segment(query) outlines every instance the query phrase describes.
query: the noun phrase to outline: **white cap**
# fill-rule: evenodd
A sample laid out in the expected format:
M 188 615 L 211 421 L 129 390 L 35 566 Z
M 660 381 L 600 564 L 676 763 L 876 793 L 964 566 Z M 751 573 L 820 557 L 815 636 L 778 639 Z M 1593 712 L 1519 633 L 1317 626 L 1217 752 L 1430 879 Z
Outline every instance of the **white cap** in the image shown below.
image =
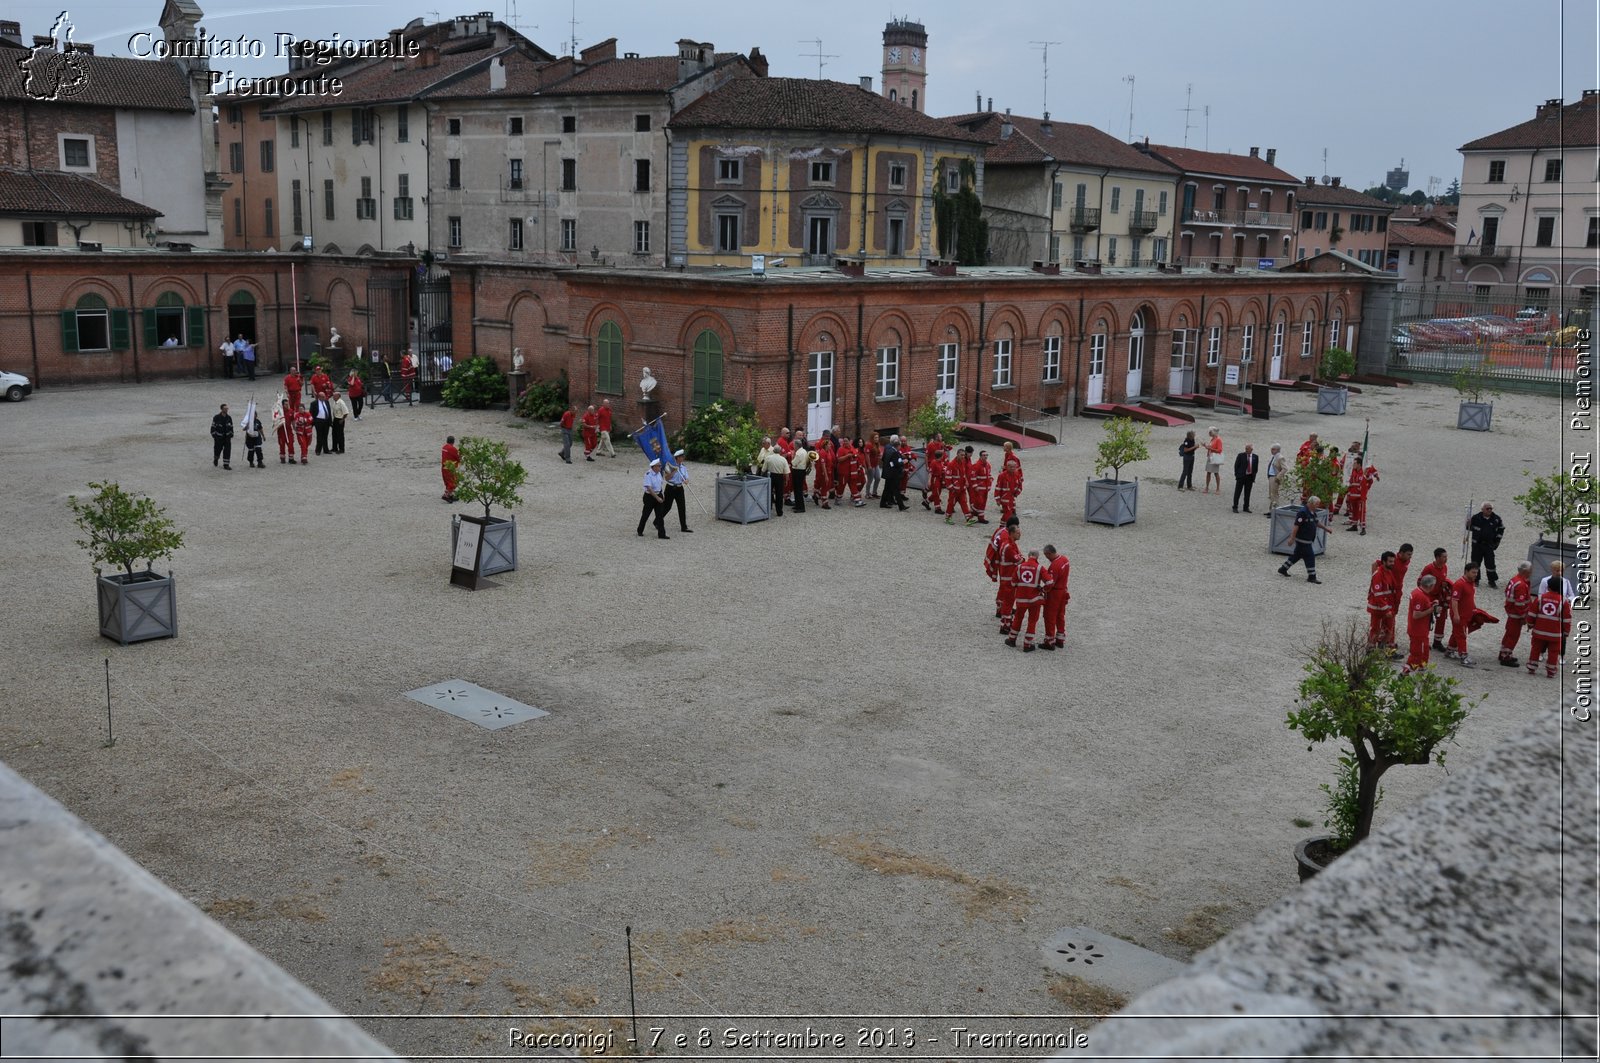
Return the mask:
M 660 458 L 652 458 L 650 462 L 651 467 L 658 466 L 662 464 Z
M 686 452 L 682 449 L 678 450 L 674 452 L 674 457 L 683 457 Z

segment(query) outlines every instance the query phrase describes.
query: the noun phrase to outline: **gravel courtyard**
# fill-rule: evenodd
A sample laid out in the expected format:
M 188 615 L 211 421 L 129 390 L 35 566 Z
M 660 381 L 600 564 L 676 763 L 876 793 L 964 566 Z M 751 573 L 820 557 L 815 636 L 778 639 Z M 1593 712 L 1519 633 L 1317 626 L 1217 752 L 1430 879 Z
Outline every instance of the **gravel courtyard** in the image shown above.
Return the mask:
M 1001 644 L 981 560 L 987 528 L 949 527 L 929 513 L 843 508 L 742 527 L 709 520 L 711 468 L 692 467 L 691 535 L 635 537 L 643 458 L 619 437 L 617 459 L 562 465 L 555 432 L 502 413 L 383 407 L 350 426 L 348 453 L 300 465 L 247 469 L 237 434 L 233 472 L 212 469 L 207 425 L 219 402 L 271 404 L 279 378 L 43 391 L 0 409 L 8 576 L 3 628 L 10 693 L 0 714 L 0 758 L 398 1051 L 413 1056 L 505 1052 L 507 1020 L 384 1018 L 452 1014 L 621 1015 L 629 1008 L 624 926 L 632 926 L 640 1014 L 1060 1014 L 1066 1027 L 1075 999 L 1042 965 L 1039 946 L 1057 927 L 1088 926 L 1181 960 L 1296 887 L 1292 846 L 1320 828 L 1337 750 L 1307 746 L 1284 726 L 1306 649 L 1324 620 L 1362 614 L 1370 561 L 1407 539 L 1418 546 L 1413 575 L 1442 544 L 1459 574 L 1464 507 L 1492 500 L 1507 523 L 1503 579 L 1534 537 L 1510 497 L 1565 460 L 1556 398 L 1498 396 L 1492 434 L 1456 431 L 1456 394 L 1447 388 L 1365 389 L 1342 418 L 1316 416 L 1314 395 L 1274 393 L 1271 422 L 1199 413 L 1222 430 L 1229 461 L 1245 442 L 1294 450 L 1312 430 L 1342 448 L 1370 425 L 1379 470 L 1367 538 L 1337 529 L 1315 585 L 1278 578 L 1268 551 L 1264 480 L 1252 515 L 1230 513 L 1228 498 L 1176 491 L 1178 429 L 1153 432 L 1135 526 L 1086 526 L 1081 503 L 1100 422 L 1068 419 L 1063 446 L 1025 452 L 1024 546 L 1058 545 L 1073 562 L 1066 652 L 1024 655 Z M 122 648 L 97 636 L 92 575 L 66 500 L 102 478 L 156 497 L 188 536 L 177 558 L 180 637 Z M 449 586 L 449 512 L 439 498 L 438 450 L 447 433 L 504 438 L 531 473 L 519 515 L 521 568 L 476 593 Z M 1449 766 L 1468 765 L 1538 712 L 1557 724 L 1558 684 L 1494 666 L 1494 627 L 1473 637 L 1478 670 L 1440 662 L 1480 704 L 1449 751 Z M 401 696 L 450 678 L 468 680 L 551 713 L 492 732 Z M 1435 766 L 1391 772 L 1379 820 L 1400 812 L 1443 779 Z M 105 747 L 104 665 L 110 657 L 117 742 Z M 545 1018 L 521 1027 L 608 1029 L 612 1019 Z

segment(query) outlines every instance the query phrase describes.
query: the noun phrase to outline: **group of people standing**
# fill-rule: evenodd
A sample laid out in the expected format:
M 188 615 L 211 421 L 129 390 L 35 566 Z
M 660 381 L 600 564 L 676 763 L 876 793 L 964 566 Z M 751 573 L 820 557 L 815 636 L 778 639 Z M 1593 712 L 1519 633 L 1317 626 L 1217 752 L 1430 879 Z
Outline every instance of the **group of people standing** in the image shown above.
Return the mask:
M 280 463 L 308 465 L 314 435 L 316 455 L 344 453 L 346 423 L 348 419 L 359 419 L 365 392 L 359 374 L 352 370 L 349 377 L 350 401 L 334 387 L 333 380 L 320 364 L 303 380 L 297 365 L 284 378 L 285 393 L 280 395 L 272 416 L 273 431 L 277 439 Z M 302 390 L 308 386 L 310 396 L 302 404 Z M 296 441 L 299 445 L 299 461 L 295 456 Z
M 1016 647 L 1021 636 L 1023 652 L 1064 649 L 1065 611 L 1069 598 L 1070 561 L 1053 544 L 1044 546 L 1043 557 L 1038 549 L 1022 553 L 1020 519 L 1013 514 L 989 538 L 984 555 L 984 572 L 996 584 L 995 617 L 1001 620 L 1000 632 L 1007 646 Z M 1035 636 L 1041 613 L 1044 621 L 1044 639 L 1036 647 Z
M 232 341 L 224 339 L 219 349 L 223 363 L 224 377 L 234 378 L 236 366 L 244 372 L 248 380 L 254 380 L 257 358 L 256 346 L 241 333 Z

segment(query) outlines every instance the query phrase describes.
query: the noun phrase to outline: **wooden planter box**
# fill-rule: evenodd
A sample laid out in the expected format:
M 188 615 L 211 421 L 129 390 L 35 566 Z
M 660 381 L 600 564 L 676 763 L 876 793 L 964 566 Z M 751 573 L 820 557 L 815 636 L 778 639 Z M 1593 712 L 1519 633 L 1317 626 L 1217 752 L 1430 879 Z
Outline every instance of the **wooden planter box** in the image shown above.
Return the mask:
M 718 476 L 716 480 L 716 518 L 742 524 L 770 519 L 771 514 L 771 502 L 772 482 L 768 475 L 740 475 L 728 474 Z
M 124 645 L 152 639 L 174 637 L 177 631 L 175 580 L 170 572 L 165 578 L 147 570 L 130 576 L 122 573 L 98 576 L 96 581 L 101 634 Z
M 1458 417 L 1458 429 L 1485 432 L 1490 430 L 1492 417 L 1493 403 L 1460 402 Z
M 1134 523 L 1137 516 L 1138 494 L 1138 480 L 1130 482 L 1106 479 L 1088 479 L 1086 483 L 1085 506 L 1085 521 L 1114 527 Z
M 1346 413 L 1349 391 L 1344 388 L 1331 388 L 1323 387 L 1318 389 L 1317 396 L 1317 414 L 1342 415 Z
M 1550 573 L 1551 562 L 1563 561 L 1564 576 L 1576 589 L 1588 582 L 1589 576 L 1586 567 L 1580 567 L 1580 551 L 1576 544 L 1563 541 L 1558 542 L 1542 538 L 1530 546 L 1526 560 L 1532 565 L 1530 584 L 1536 595 L 1540 584 Z
M 1295 505 L 1279 506 L 1272 511 L 1269 536 L 1269 551 L 1275 554 L 1288 555 L 1293 553 L 1295 543 L 1294 536 L 1294 520 L 1301 507 Z M 1327 543 L 1327 531 L 1319 526 L 1313 544 L 1313 555 L 1320 556 L 1325 552 Z
M 479 557 L 479 575 L 488 576 L 517 569 L 517 528 L 515 518 L 503 518 L 489 517 L 483 529 L 481 551 Z M 453 556 L 459 535 L 461 516 L 456 514 L 452 519 L 451 543 Z

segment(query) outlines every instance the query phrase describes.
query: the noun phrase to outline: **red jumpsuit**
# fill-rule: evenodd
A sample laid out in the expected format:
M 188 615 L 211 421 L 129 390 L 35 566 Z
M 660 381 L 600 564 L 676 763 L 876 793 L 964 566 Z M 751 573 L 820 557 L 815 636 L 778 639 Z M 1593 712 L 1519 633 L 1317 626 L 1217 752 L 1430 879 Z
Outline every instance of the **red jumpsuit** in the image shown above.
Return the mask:
M 1366 533 L 1367 503 L 1371 488 L 1380 478 L 1375 466 L 1369 466 L 1352 476 L 1347 496 L 1349 508 L 1349 528 L 1360 528 L 1361 535 Z
M 1444 606 L 1436 619 L 1434 627 L 1434 640 L 1441 640 L 1445 632 L 1446 623 L 1451 611 L 1450 604 L 1453 592 L 1453 584 L 1447 573 L 1448 564 L 1435 561 L 1425 566 L 1419 576 L 1419 582 L 1422 575 L 1433 575 L 1436 579 L 1433 595 L 1434 600 Z
M 279 409 L 274 411 L 272 418 L 280 456 L 280 462 L 293 461 L 294 445 L 294 413 L 285 403 L 281 403 Z
M 999 576 L 998 562 L 1003 545 L 1009 537 L 1006 527 L 1002 526 L 993 533 L 987 544 L 984 557 L 984 572 L 994 582 L 998 582 Z M 1002 618 L 1001 603 L 1001 591 L 997 587 L 995 618 Z
M 1556 677 L 1562 641 L 1570 633 L 1571 619 L 1571 604 L 1560 590 L 1556 589 L 1541 593 L 1532 606 L 1532 637 L 1527 669 L 1529 675 L 1535 674 L 1537 661 L 1542 654 L 1547 657 L 1546 673 L 1548 677 Z
M 1048 571 L 1037 558 L 1026 557 L 1017 564 L 1014 579 L 1014 598 L 1007 645 L 1016 645 L 1016 636 L 1023 633 L 1023 622 L 1026 617 L 1027 625 L 1022 646 L 1026 652 L 1033 650 L 1036 630 L 1048 583 Z
M 1499 655 L 1500 660 L 1515 663 L 1515 651 L 1525 623 L 1531 622 L 1532 594 L 1530 583 L 1526 576 L 1520 573 L 1509 581 L 1505 590 L 1506 630 L 1502 639 Z
M 584 454 L 586 460 L 591 457 L 598 444 L 598 414 L 591 409 L 583 415 L 581 422 L 581 429 Z
M 320 399 L 331 401 L 333 392 L 333 383 L 324 371 L 319 369 L 310 376 L 309 382 L 314 396 Z
M 1429 664 L 1430 650 L 1429 635 L 1432 624 L 1432 611 L 1436 603 L 1435 597 L 1419 585 L 1412 590 L 1408 603 L 1408 624 L 1409 652 L 1403 671 L 1409 672 Z
M 1476 586 L 1464 576 L 1453 583 L 1453 606 L 1451 611 L 1452 625 L 1447 647 L 1462 656 L 1467 656 L 1467 635 L 1476 609 L 1475 596 Z
M 998 611 L 1002 621 L 1001 633 L 1010 635 L 1014 633 L 1012 622 L 1017 587 L 1016 580 L 1018 567 L 1025 557 L 1009 533 L 1003 536 L 996 559 L 996 570 L 999 586 Z
M 1399 602 L 1400 588 L 1393 569 L 1384 567 L 1381 560 L 1374 563 L 1367 599 L 1367 608 L 1370 618 L 1368 641 L 1369 646 L 1391 648 L 1395 646 L 1395 617 Z
M 1070 599 L 1068 584 L 1070 573 L 1070 563 L 1066 555 L 1058 553 L 1048 564 L 1048 579 L 1044 604 L 1045 646 L 1064 647 L 1065 616 L 1066 606 Z
M 944 513 L 940 502 L 945 480 L 945 463 L 937 452 L 932 452 L 930 444 L 930 452 L 927 456 L 928 472 L 927 488 L 923 502 L 924 508 L 929 508 L 930 502 L 933 510 L 938 513 Z
M 899 448 L 901 452 L 903 461 L 902 470 L 898 487 L 898 492 L 902 499 L 904 498 L 911 475 L 915 468 L 917 460 L 916 452 L 907 441 L 902 441 Z
M 284 386 L 291 411 L 299 409 L 301 400 L 302 384 L 302 379 L 297 369 L 291 368 L 290 372 L 284 376 Z
M 946 523 L 952 523 L 958 504 L 968 521 L 972 520 L 971 512 L 967 501 L 970 464 L 964 455 L 959 454 L 956 458 L 945 463 L 944 476 L 944 483 L 946 491 Z
M 1004 458 L 1002 469 L 996 480 L 995 487 L 996 500 L 1001 509 L 1002 520 L 1008 520 L 1016 514 L 1016 505 L 1023 486 L 1023 475 L 1020 460 L 1012 454 Z
M 300 409 L 294 413 L 294 428 L 300 451 L 300 461 L 301 465 L 308 464 L 308 452 L 311 444 L 314 426 L 311 412 L 307 409 Z
M 852 502 L 858 506 L 864 505 L 862 494 L 865 484 L 865 474 L 861 462 L 861 456 L 853 444 L 846 440 L 841 443 L 836 463 L 836 467 L 840 484 L 848 487 Z
M 454 499 L 458 479 L 455 466 L 460 460 L 459 450 L 455 445 L 447 442 L 441 448 L 441 471 L 445 490 L 444 501 L 450 501 Z
M 400 372 L 402 383 L 402 393 L 409 405 L 412 400 L 413 385 L 417 370 L 416 361 L 409 352 L 402 356 L 400 364 Z
M 814 464 L 813 499 L 821 509 L 829 509 L 833 485 L 835 465 L 831 446 L 825 437 L 820 443 L 821 450 L 817 452 Z
M 971 464 L 968 479 L 968 493 L 970 506 L 979 523 L 987 524 L 986 509 L 992 481 L 992 469 L 986 458 L 981 458 Z

